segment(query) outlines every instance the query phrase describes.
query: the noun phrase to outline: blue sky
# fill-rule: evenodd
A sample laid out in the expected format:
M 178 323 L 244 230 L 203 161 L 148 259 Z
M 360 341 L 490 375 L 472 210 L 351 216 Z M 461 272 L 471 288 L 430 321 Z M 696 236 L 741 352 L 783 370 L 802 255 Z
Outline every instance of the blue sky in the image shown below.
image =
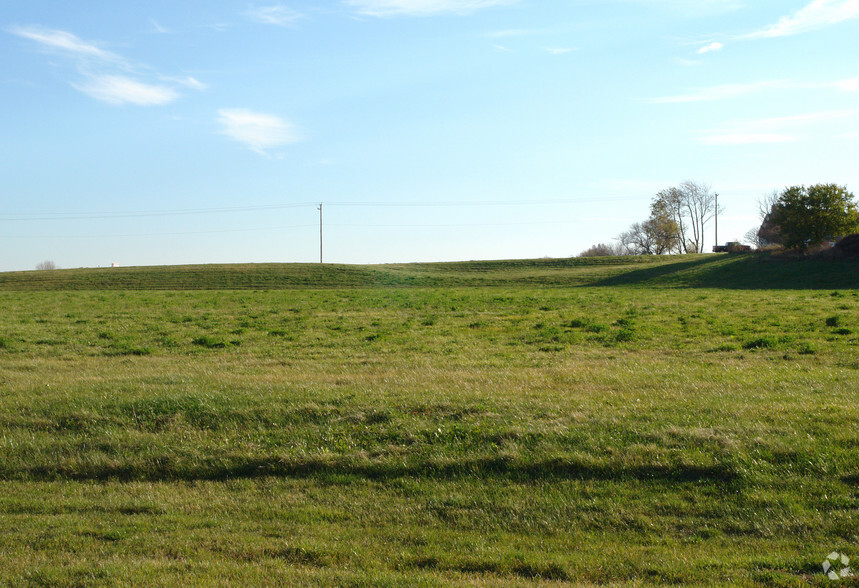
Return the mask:
M 29 0 L 5 3 L 0 14 L 0 195 L 0 271 L 30 269 L 45 259 L 64 267 L 232 262 L 319 261 L 319 203 L 323 203 L 325 261 L 361 263 L 572 256 L 598 242 L 609 242 L 633 222 L 645 219 L 654 193 L 688 179 L 709 184 L 726 209 L 719 222 L 719 241 L 737 239 L 757 224 L 757 198 L 789 185 L 834 182 L 859 191 L 859 0 L 304 0 L 280 3 L 215 0 L 80 1 Z

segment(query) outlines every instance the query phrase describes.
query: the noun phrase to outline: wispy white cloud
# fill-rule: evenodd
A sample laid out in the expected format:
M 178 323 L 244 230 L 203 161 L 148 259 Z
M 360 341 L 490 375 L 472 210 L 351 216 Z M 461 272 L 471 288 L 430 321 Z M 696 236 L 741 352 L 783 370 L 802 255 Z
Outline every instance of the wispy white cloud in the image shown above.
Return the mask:
M 798 141 L 806 137 L 808 127 L 818 127 L 822 124 L 854 119 L 859 119 L 859 109 L 841 109 L 839 110 L 824 111 L 781 117 L 773 117 L 760 119 L 737 121 L 728 124 L 722 129 L 705 132 L 700 139 L 700 143 L 708 145 L 734 145 L 768 143 L 782 143 Z
M 806 125 L 812 123 L 817 123 L 859 117 L 859 109 L 836 109 L 838 110 L 823 111 L 783 117 L 774 117 L 756 120 L 743 124 L 759 129 L 779 129 L 787 127 L 794 127 Z
M 181 95 L 177 88 L 182 87 L 198 90 L 204 90 L 206 85 L 192 77 L 171 77 L 162 75 L 146 66 L 133 63 L 120 55 L 102 48 L 95 43 L 82 39 L 70 32 L 34 26 L 7 29 L 13 34 L 36 43 L 43 51 L 63 56 L 77 71 L 80 79 L 70 83 L 75 89 L 99 101 L 114 105 L 129 104 L 147 106 L 168 104 L 178 99 Z M 159 30 L 160 26 L 152 21 Z
M 674 14 L 679 14 L 685 17 L 702 17 L 733 12 L 743 8 L 744 4 L 744 0 L 697 0 L 693 1 L 687 0 L 619 0 L 631 4 L 646 5 L 661 9 Z
M 200 91 L 208 89 L 208 85 L 190 76 L 183 77 L 165 77 L 164 80 L 192 89 Z
M 159 34 L 171 34 L 172 31 L 164 27 L 158 22 L 154 19 L 150 19 L 150 23 L 152 27 L 152 32 Z
M 800 82 L 788 80 L 778 80 L 762 81 L 745 84 L 732 84 L 712 86 L 684 94 L 656 98 L 648 101 L 655 104 L 689 103 L 723 100 L 773 89 L 807 90 L 824 89 L 831 89 L 849 92 L 859 92 L 859 78 L 849 78 L 849 79 L 826 82 Z
M 844 91 L 853 92 L 859 92 L 859 78 L 848 79 L 839 81 L 833 83 L 833 87 L 835 87 Z
M 859 0 L 813 0 L 810 4 L 790 15 L 783 17 L 776 23 L 754 32 L 741 36 L 742 39 L 757 39 L 790 36 L 822 28 L 849 20 L 859 18 Z
M 166 86 L 144 83 L 126 76 L 116 75 L 98 75 L 90 77 L 85 83 L 73 83 L 72 86 L 87 95 L 97 100 L 113 105 L 130 104 L 144 106 L 169 104 L 180 96 L 174 89 Z
M 344 0 L 345 4 L 352 7 L 360 14 L 381 17 L 410 16 L 429 16 L 448 13 L 453 14 L 468 14 L 481 9 L 512 4 L 519 0 Z
M 505 39 L 514 39 L 524 37 L 550 36 L 554 37 L 558 37 L 558 31 L 550 29 L 526 29 L 504 29 L 491 31 L 483 34 L 484 37 L 497 41 L 501 41 Z M 552 55 L 562 55 L 576 51 L 577 48 L 564 45 L 547 45 L 540 49 Z M 507 47 L 498 44 L 492 46 L 499 50 L 506 51 L 511 51 Z
M 256 7 L 247 11 L 247 15 L 253 20 L 260 23 L 281 26 L 292 26 L 297 21 L 302 18 L 302 14 L 296 11 L 281 5 L 271 5 L 273 6 Z
M 218 113 L 218 121 L 221 126 L 221 133 L 245 145 L 256 152 L 265 155 L 267 150 L 283 145 L 300 141 L 300 136 L 293 124 L 275 115 L 257 112 L 247 109 L 220 109 Z
M 757 92 L 765 89 L 783 87 L 784 82 L 778 81 L 764 81 L 745 84 L 733 84 L 719 85 L 705 88 L 689 93 L 652 99 L 650 102 L 659 104 L 703 102 L 721 100 L 732 98 Z
M 84 41 L 75 35 L 65 31 L 48 29 L 40 27 L 32 26 L 30 27 L 15 27 L 8 29 L 11 33 L 35 42 L 45 49 L 64 53 L 70 56 L 81 58 L 89 58 L 113 62 L 120 61 L 119 57 L 115 54 L 100 48 L 95 44 Z
M 698 49 L 697 53 L 700 55 L 707 54 L 705 53 L 720 51 L 725 46 L 719 42 L 712 42 Z

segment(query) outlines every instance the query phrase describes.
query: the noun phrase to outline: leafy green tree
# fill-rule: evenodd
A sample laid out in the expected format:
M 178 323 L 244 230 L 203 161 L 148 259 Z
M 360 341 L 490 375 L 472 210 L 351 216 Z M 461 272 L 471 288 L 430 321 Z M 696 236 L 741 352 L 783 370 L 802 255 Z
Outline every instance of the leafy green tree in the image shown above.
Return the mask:
M 652 216 L 643 222 L 635 222 L 628 230 L 617 237 L 620 242 L 622 248 L 626 253 L 634 255 L 658 255 L 670 253 L 677 247 L 677 230 L 676 225 L 672 220 L 656 216 Z
M 684 196 L 681 188 L 672 187 L 660 191 L 653 200 L 651 204 L 651 218 L 655 218 L 673 223 L 670 227 L 674 228 L 672 249 L 680 253 L 688 253 L 686 236 L 687 230 L 687 217 L 682 213 Z
M 664 205 L 664 201 L 657 197 L 651 204 L 651 214 L 649 219 L 643 223 L 652 237 L 655 246 L 659 254 L 666 253 L 683 252 L 684 244 L 682 219 L 675 220 L 676 216 Z
M 773 207 L 770 216 L 771 223 L 778 228 L 778 233 L 786 247 L 805 250 L 826 240 L 859 231 L 859 210 L 852 194 L 844 187 L 833 184 L 817 184 L 808 187 L 802 186 L 795 186 L 784 189 Z

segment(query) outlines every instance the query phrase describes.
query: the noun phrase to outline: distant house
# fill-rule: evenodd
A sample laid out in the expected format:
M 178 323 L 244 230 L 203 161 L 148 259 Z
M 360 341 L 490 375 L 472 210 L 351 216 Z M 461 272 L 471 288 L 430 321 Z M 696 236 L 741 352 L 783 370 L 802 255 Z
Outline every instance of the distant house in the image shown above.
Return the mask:
M 117 262 L 113 262 L 111 265 L 111 267 L 115 267 L 113 268 L 119 267 L 119 263 Z

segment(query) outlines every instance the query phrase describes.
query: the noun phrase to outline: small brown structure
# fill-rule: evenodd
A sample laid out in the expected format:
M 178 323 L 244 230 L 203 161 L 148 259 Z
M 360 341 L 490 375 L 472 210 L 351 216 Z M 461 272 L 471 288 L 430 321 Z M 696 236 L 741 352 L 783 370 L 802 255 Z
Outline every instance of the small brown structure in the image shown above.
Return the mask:
M 738 242 L 728 242 L 724 245 L 717 245 L 713 246 L 713 252 L 716 253 L 740 253 L 751 252 L 751 246 L 745 245 Z

